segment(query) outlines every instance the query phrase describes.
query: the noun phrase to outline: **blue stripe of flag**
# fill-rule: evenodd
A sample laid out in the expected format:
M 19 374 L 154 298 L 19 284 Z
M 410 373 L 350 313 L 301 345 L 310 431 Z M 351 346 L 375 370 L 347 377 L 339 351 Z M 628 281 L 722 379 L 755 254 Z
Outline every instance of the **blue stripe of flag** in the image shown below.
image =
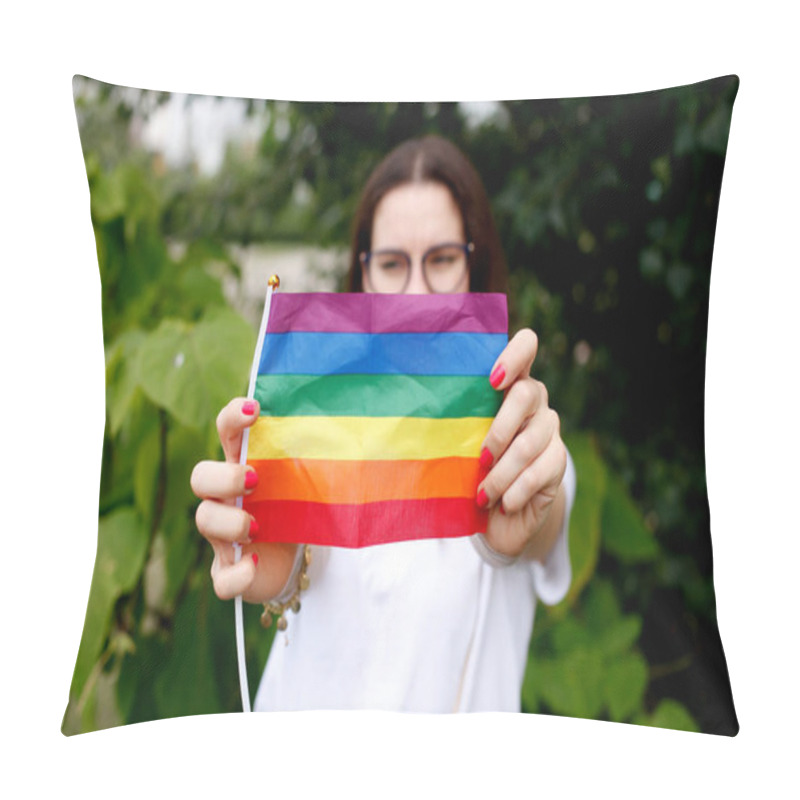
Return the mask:
M 506 334 L 448 333 L 402 333 L 386 334 L 293 332 L 280 334 L 270 333 L 265 338 L 258 374 L 304 374 L 308 375 L 349 374 L 488 375 L 494 363 L 508 341 Z

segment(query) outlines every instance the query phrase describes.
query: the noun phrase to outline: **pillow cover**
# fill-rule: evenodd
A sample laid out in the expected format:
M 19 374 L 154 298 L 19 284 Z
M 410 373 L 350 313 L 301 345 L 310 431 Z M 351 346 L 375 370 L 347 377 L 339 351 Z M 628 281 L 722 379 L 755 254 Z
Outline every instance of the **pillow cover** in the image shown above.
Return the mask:
M 569 554 L 567 570 L 537 563 L 534 577 L 539 605 L 519 694 L 521 710 L 731 735 L 739 730 L 716 619 L 703 440 L 705 346 L 712 248 L 737 77 L 634 95 L 486 103 L 294 103 L 162 93 L 117 86 L 75 76 L 74 91 L 100 266 L 106 366 L 106 428 L 102 462 L 97 556 L 85 622 L 62 730 L 69 734 L 151 719 L 240 710 L 231 603 L 217 600 L 209 576 L 212 550 L 196 530 L 189 476 L 198 460 L 222 458 L 214 418 L 231 398 L 244 394 L 268 275 L 278 272 L 285 292 L 346 289 L 349 232 L 362 188 L 376 164 L 400 142 L 430 133 L 446 136 L 468 156 L 485 185 L 508 267 L 509 333 L 530 326 L 540 339 L 532 374 L 546 385 L 577 475 L 577 491 L 562 549 Z M 275 634 L 259 626 L 261 607 L 245 605 L 247 672 L 260 677 Z

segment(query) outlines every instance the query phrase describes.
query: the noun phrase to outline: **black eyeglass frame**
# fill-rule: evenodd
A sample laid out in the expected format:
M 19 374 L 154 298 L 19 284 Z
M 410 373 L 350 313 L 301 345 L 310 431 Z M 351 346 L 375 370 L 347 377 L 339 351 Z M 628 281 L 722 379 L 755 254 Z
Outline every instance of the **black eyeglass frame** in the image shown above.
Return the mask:
M 426 260 L 430 254 L 443 248 L 451 247 L 463 250 L 466 260 L 467 273 L 469 273 L 469 255 L 474 252 L 475 246 L 473 242 L 466 243 L 444 242 L 428 248 L 423 254 L 421 259 L 423 278 L 427 287 L 432 293 L 445 294 L 450 292 L 439 292 L 432 287 L 428 278 L 426 266 Z M 371 259 L 376 255 L 396 255 L 402 257 L 406 262 L 408 271 L 405 284 L 399 294 L 405 293 L 410 282 L 412 271 L 412 258 L 406 251 L 391 249 L 382 249 L 374 251 L 363 252 L 359 254 L 359 261 L 365 269 L 366 278 L 369 283 L 370 272 L 369 267 Z

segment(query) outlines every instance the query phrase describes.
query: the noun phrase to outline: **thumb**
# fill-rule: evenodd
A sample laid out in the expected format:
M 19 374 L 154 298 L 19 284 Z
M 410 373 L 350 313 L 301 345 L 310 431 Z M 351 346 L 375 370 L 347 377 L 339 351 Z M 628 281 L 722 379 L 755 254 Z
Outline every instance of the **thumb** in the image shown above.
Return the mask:
M 220 441 L 222 445 L 226 461 L 230 463 L 239 463 L 244 429 L 253 425 L 259 416 L 260 410 L 258 401 L 240 397 L 232 400 L 220 411 L 216 422 Z

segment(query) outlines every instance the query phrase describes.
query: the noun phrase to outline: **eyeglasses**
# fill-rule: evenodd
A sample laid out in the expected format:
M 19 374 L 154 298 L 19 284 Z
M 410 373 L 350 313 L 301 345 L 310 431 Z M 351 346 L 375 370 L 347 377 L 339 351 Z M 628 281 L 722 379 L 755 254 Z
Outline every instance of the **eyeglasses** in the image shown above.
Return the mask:
M 474 251 L 474 243 L 465 244 L 453 243 L 445 243 L 434 246 L 425 251 L 422 257 L 422 268 L 424 281 L 432 293 L 450 293 L 457 289 L 468 269 L 468 255 Z M 409 285 L 412 269 L 412 258 L 406 251 L 386 249 L 361 253 L 359 258 L 364 268 L 369 288 L 375 293 L 404 293 Z

